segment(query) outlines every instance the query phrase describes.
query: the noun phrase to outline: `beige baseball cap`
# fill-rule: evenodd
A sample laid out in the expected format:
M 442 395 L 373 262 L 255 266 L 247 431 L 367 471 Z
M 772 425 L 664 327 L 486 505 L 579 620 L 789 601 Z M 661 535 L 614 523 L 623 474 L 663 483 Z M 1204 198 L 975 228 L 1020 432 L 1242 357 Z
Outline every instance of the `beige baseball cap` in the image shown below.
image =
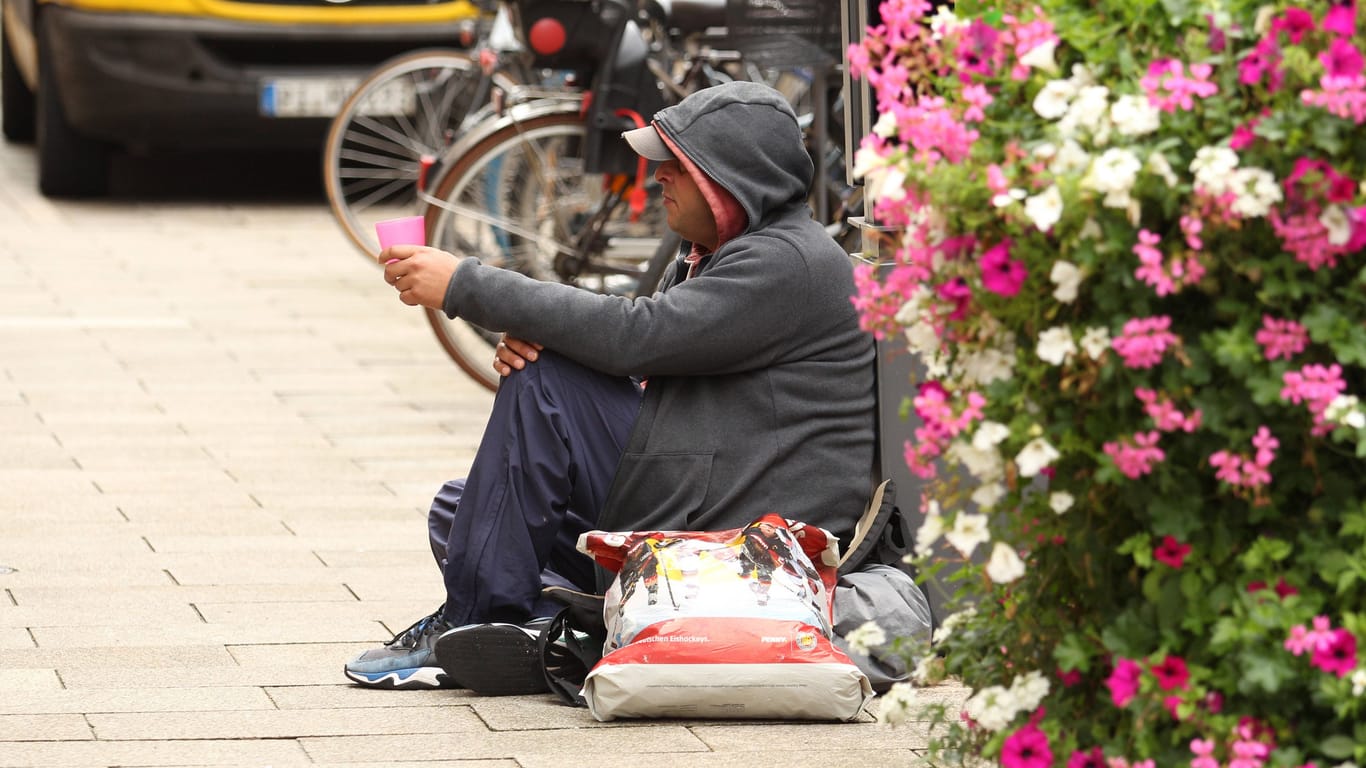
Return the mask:
M 621 134 L 635 152 L 649 160 L 660 162 L 671 160 L 675 157 L 654 127 L 650 125 L 644 127 L 626 131 Z

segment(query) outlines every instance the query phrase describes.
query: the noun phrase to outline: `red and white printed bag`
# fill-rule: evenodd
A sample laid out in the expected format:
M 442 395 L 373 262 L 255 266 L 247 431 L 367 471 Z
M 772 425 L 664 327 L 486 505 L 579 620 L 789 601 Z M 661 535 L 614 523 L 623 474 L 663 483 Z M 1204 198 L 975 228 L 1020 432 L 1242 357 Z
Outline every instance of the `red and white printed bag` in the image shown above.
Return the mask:
M 625 717 L 747 718 L 856 720 L 874 694 L 866 675 L 831 642 L 831 611 L 838 560 L 837 542 L 827 531 L 769 514 L 742 528 L 710 532 L 588 532 L 581 537 L 577 547 L 617 575 L 605 597 L 604 614 L 608 634 L 603 657 L 586 676 L 583 694 L 592 715 L 602 721 Z

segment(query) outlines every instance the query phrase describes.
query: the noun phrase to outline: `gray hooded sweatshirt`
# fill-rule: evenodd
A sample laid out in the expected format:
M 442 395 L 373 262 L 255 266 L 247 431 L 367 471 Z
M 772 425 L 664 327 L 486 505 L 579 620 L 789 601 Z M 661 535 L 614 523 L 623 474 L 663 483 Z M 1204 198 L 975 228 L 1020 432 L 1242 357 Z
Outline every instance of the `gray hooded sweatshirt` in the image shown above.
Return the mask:
M 597 526 L 604 530 L 718 530 L 742 526 L 769 512 L 823 527 L 847 543 L 869 495 L 874 452 L 874 350 L 872 338 L 858 328 L 850 258 L 812 217 L 806 198 L 813 171 L 793 111 L 777 91 L 752 83 L 734 83 L 703 90 L 655 115 L 654 125 L 672 147 L 735 199 L 745 212 L 740 231 L 703 259 L 690 279 L 680 261 L 669 270 L 657 295 L 633 300 L 536 280 L 468 258 L 460 263 L 448 288 L 443 310 L 485 328 L 532 340 L 584 365 L 611 374 L 649 377 L 639 414 Z

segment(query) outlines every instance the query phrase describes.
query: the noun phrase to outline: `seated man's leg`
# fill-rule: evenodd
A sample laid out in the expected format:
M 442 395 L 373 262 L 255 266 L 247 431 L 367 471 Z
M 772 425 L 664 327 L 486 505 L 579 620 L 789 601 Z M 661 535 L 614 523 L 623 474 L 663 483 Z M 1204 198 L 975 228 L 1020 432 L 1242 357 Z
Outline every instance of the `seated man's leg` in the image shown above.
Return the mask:
M 520 623 L 530 618 L 541 591 L 543 569 L 548 568 L 583 589 L 594 588 L 592 560 L 574 550 L 579 534 L 592 528 L 602 507 L 639 407 L 640 391 L 630 379 L 603 375 L 548 351 L 536 361 L 503 381 L 447 534 L 444 572 L 447 594 L 445 618 L 452 625 L 491 622 Z
M 429 540 L 447 582 L 447 604 L 397 635 L 382 648 L 368 651 L 346 665 L 346 675 L 359 684 L 403 689 L 459 686 L 458 682 L 435 659 L 436 639 L 452 628 L 452 605 L 460 623 L 503 620 L 519 623 L 531 615 L 540 592 L 541 570 L 558 582 L 568 581 L 590 591 L 593 587 L 592 561 L 574 549 L 580 532 L 590 529 L 602 506 L 640 403 L 638 390 L 629 380 L 604 376 L 550 353 L 542 353 L 541 360 L 503 381 L 469 478 L 447 482 L 434 498 L 429 517 Z M 495 685 L 513 685 L 505 692 L 523 692 L 528 680 L 539 680 L 539 666 L 531 679 L 525 673 L 526 663 L 535 659 L 508 657 L 501 637 L 479 636 L 456 637 L 453 646 L 475 644 L 475 653 L 488 644 L 493 660 L 470 659 L 476 667 L 493 667 Z M 497 670 L 509 661 L 518 666 L 510 677 Z M 473 539 L 496 551 L 486 552 L 471 549 Z

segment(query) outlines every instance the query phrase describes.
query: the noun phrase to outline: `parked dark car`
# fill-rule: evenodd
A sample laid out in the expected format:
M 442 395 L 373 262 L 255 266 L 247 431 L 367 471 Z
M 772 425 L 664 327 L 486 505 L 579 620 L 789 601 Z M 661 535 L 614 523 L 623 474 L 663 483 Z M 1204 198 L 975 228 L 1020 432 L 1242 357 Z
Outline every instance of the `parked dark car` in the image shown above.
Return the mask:
M 469 40 L 480 8 L 468 0 L 0 0 L 0 107 L 4 136 L 12 142 L 37 141 L 39 188 L 49 196 L 90 196 L 106 192 L 109 152 L 114 146 L 139 152 L 176 149 L 279 149 L 321 147 L 331 115 L 360 78 L 378 63 L 401 52 L 422 47 L 452 47 Z

